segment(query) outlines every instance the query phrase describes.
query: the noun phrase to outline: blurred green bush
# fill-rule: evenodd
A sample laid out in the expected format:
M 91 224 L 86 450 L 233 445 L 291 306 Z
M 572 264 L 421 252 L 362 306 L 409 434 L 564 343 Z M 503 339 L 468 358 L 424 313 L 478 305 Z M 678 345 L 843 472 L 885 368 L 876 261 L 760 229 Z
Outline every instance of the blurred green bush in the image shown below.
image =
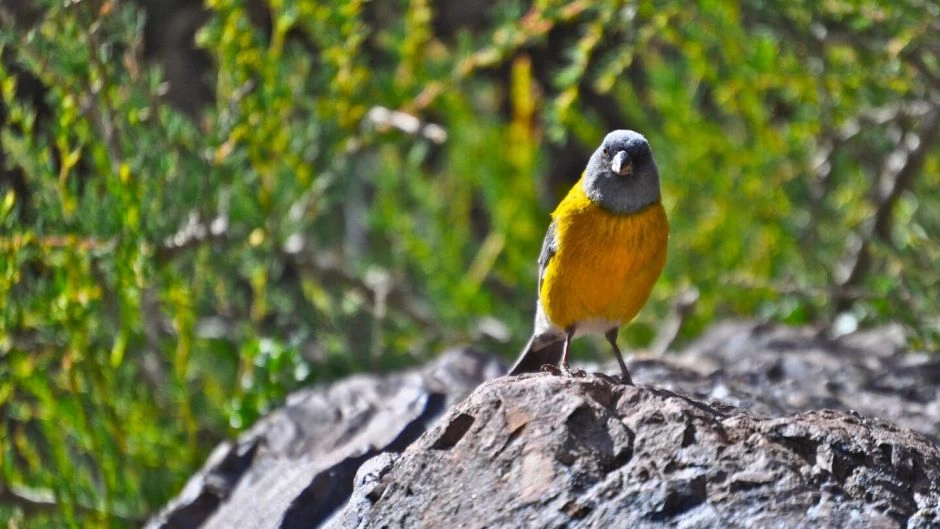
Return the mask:
M 0 517 L 16 527 L 134 526 L 174 494 L 215 443 L 247 426 L 296 387 L 360 370 L 384 370 L 415 363 L 458 341 L 513 355 L 528 336 L 534 304 L 536 256 L 550 211 L 607 129 L 634 128 L 649 137 L 662 170 L 665 202 L 673 225 L 669 265 L 648 307 L 624 335 L 633 347 L 651 343 L 678 293 L 696 290 L 700 298 L 680 329 L 679 341 L 695 335 L 718 316 L 747 315 L 793 323 L 822 322 L 841 332 L 863 325 L 898 321 L 909 329 L 913 347 L 935 349 L 939 341 L 940 156 L 940 9 L 935 2 L 749 0 L 744 2 L 509 1 L 441 21 L 453 2 L 338 2 L 209 0 L 196 43 L 211 58 L 211 103 L 187 115 L 169 103 L 161 69 L 143 58 L 144 13 L 137 4 L 112 0 L 46 1 L 19 17 L 0 2 L 0 112 L 3 180 L 0 186 Z

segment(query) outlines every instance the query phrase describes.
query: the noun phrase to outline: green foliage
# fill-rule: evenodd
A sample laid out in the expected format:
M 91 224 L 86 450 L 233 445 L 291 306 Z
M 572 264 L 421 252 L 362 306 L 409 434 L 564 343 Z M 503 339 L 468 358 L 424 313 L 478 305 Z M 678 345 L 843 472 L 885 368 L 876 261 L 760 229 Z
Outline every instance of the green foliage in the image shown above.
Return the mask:
M 22 175 L 22 187 L 0 182 L 0 486 L 22 501 L 0 506 L 0 516 L 23 526 L 133 526 L 175 493 L 216 442 L 248 426 L 294 388 L 361 370 L 382 370 L 412 364 L 459 340 L 514 354 L 527 337 L 534 306 L 535 258 L 557 194 L 541 199 L 540 180 L 555 165 L 546 148 L 571 143 L 583 158 L 611 127 L 633 127 L 649 137 L 660 165 L 672 232 L 669 263 L 648 307 L 625 334 L 633 346 L 649 344 L 676 293 L 694 286 L 702 295 L 681 336 L 692 337 L 717 317 L 747 314 L 788 322 L 904 323 L 917 347 L 936 348 L 940 338 L 940 279 L 933 269 L 940 258 L 940 180 L 937 5 L 914 2 L 639 2 L 549 1 L 500 3 L 481 26 L 438 35 L 433 2 L 270 1 L 270 28 L 254 23 L 243 0 L 212 0 L 196 43 L 212 57 L 214 102 L 198 116 L 184 116 L 166 102 L 162 72 L 142 59 L 143 14 L 134 4 L 102 1 L 46 2 L 36 24 L 14 26 L 3 16 L 0 81 L 3 167 Z M 376 118 L 373 107 L 402 110 L 424 121 L 418 132 Z M 46 88 L 42 102 L 24 98 L 23 87 L 31 75 Z M 508 345 L 502 341 L 500 326 L 512 331 Z

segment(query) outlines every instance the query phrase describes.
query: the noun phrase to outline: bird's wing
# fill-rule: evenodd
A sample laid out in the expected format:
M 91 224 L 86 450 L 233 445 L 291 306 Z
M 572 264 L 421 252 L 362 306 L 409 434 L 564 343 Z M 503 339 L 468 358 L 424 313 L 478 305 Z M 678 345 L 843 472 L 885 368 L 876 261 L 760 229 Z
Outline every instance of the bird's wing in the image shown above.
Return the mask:
M 546 233 L 538 260 L 538 288 L 539 296 L 541 291 L 544 275 L 548 264 L 557 252 L 556 225 L 556 221 L 553 220 L 549 226 Z
M 537 300 L 537 307 L 533 335 L 508 374 L 515 375 L 527 372 L 538 372 L 542 366 L 547 364 L 556 365 L 560 360 L 563 349 L 565 336 L 563 331 L 550 323 L 544 311 L 541 301 Z M 554 220 L 549 226 L 544 239 L 538 261 L 538 290 L 541 290 L 546 267 L 557 252 L 556 224 Z

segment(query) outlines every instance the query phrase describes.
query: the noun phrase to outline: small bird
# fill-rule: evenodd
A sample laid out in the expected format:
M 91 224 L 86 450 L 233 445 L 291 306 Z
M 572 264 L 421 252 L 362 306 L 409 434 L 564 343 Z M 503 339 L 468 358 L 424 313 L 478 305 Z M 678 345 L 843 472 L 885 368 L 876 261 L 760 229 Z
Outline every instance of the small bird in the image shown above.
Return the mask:
M 568 364 L 570 342 L 575 337 L 589 333 L 603 333 L 613 349 L 622 371 L 622 383 L 632 385 L 632 379 L 616 342 L 619 328 L 633 319 L 645 303 L 666 262 L 669 225 L 661 200 L 659 174 L 649 143 L 641 134 L 630 130 L 617 130 L 609 133 L 591 156 L 581 177 L 554 211 L 539 255 L 538 296 L 533 335 L 508 375 L 551 369 L 571 376 Z

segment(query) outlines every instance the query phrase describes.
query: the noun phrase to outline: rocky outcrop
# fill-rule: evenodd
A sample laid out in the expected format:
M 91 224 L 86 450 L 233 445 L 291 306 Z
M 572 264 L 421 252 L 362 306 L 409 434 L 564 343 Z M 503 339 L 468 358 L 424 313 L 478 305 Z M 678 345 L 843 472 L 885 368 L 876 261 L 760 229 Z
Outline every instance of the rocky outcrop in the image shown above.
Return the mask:
M 649 387 L 620 386 L 602 377 L 566 378 L 542 374 L 498 379 L 482 386 L 400 456 L 391 456 L 361 470 L 350 506 L 332 522 L 331 527 L 660 527 L 878 527 L 937 527 L 940 523 L 940 450 L 925 437 L 877 419 L 868 419 L 846 411 L 824 410 L 775 418 L 720 403 L 708 404 L 671 391 Z
M 380 377 L 360 375 L 323 387 L 300 391 L 290 396 L 286 405 L 262 419 L 236 441 L 218 446 L 203 468 L 187 484 L 181 494 L 146 525 L 153 529 L 272 527 L 314 527 L 344 505 L 351 493 L 355 474 L 363 462 L 380 453 L 402 451 L 427 430 L 435 420 L 457 401 L 465 397 L 483 381 L 498 376 L 504 368 L 500 362 L 470 349 L 458 349 L 446 353 L 426 367 Z
M 676 355 L 661 359 L 635 359 L 631 366 L 639 382 L 686 392 L 702 400 L 719 400 L 763 415 L 776 416 L 827 408 L 858 412 L 862 416 L 881 418 L 925 434 L 935 443 L 940 443 L 940 355 L 912 352 L 906 349 L 904 334 L 899 327 L 885 327 L 848 334 L 837 339 L 829 338 L 826 332 L 809 327 L 794 327 L 746 321 L 718 323 L 698 340 Z
M 223 444 L 175 501 L 150 522 L 150 527 L 555 527 L 881 527 L 940 528 L 940 357 L 905 352 L 901 331 L 889 328 L 831 339 L 813 329 L 737 322 L 718 325 L 681 353 L 664 358 L 632 358 L 629 363 L 638 387 L 621 387 L 602 375 L 568 379 L 547 374 L 501 377 L 502 363 L 474 351 L 451 351 L 423 369 L 382 376 L 360 376 L 292 395 L 286 406 L 263 419 L 237 441 Z

